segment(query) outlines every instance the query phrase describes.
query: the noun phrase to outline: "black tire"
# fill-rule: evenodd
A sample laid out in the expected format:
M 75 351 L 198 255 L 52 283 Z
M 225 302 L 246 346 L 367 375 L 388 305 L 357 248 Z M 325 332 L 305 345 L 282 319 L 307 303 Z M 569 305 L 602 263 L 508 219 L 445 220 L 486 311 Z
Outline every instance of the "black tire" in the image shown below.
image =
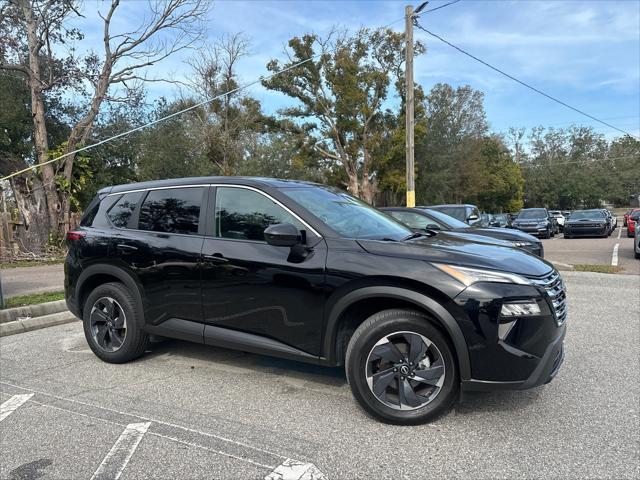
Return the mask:
M 453 348 L 447 336 L 434 325 L 427 316 L 417 311 L 400 309 L 392 309 L 379 312 L 371 316 L 356 329 L 349 342 L 345 361 L 347 380 L 354 396 L 362 408 L 368 413 L 386 423 L 401 425 L 413 425 L 432 421 L 448 411 L 459 395 L 459 374 Z M 367 380 L 367 374 L 370 370 L 370 358 L 376 358 L 381 364 L 386 361 L 372 351 L 386 338 L 426 338 L 431 344 L 422 343 L 421 348 L 426 347 L 419 361 L 407 377 L 400 377 L 401 373 L 392 373 L 390 369 L 384 370 L 394 377 L 383 390 L 395 389 L 397 393 L 396 407 L 388 406 L 395 402 L 389 401 L 385 403 L 375 395 Z M 405 385 L 405 380 L 409 385 L 409 389 L 423 402 L 411 407 L 408 403 L 401 411 L 400 384 Z M 430 381 L 436 381 L 438 385 L 421 383 L 425 380 L 420 378 L 420 371 L 434 373 L 437 368 L 442 368 L 441 375 L 436 374 Z M 405 364 L 412 355 L 412 351 L 409 347 L 404 354 L 407 358 Z M 423 363 L 421 359 L 429 359 L 426 369 Z M 428 398 L 417 392 L 427 393 Z
M 124 363 L 135 359 L 144 354 L 148 343 L 148 335 L 141 329 L 142 319 L 142 312 L 139 313 L 135 300 L 125 286 L 120 283 L 113 282 L 104 284 L 97 287 L 87 296 L 83 311 L 83 326 L 86 340 L 94 354 L 102 360 L 109 363 Z M 121 319 L 124 323 L 124 328 L 111 328 L 111 334 L 100 335 L 105 329 L 109 330 L 111 321 L 102 319 L 106 316 L 104 311 L 100 314 L 99 310 L 110 301 L 104 299 L 111 299 L 117 310 L 122 312 L 122 316 L 118 316 L 114 323 Z M 120 345 L 114 344 L 114 338 L 118 337 Z
M 548 228 L 545 232 L 545 234 L 543 236 L 544 239 L 548 239 L 551 238 L 551 233 L 549 229 Z
M 638 251 L 634 251 L 634 255 L 636 259 L 640 259 L 640 252 Z
M 564 238 L 567 239 L 571 239 L 572 237 L 572 236 L 566 233 L 564 233 Z

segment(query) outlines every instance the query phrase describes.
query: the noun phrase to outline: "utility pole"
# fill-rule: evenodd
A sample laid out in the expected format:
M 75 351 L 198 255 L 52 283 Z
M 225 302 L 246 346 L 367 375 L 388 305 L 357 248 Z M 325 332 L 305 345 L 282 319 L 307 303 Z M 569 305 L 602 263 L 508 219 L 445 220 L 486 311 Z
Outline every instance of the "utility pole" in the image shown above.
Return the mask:
M 413 39 L 413 7 L 409 4 L 405 9 L 405 33 L 406 55 L 406 110 L 405 114 L 406 118 L 406 207 L 415 207 L 415 190 L 414 143 L 414 90 L 413 67 L 413 48 L 414 44 Z

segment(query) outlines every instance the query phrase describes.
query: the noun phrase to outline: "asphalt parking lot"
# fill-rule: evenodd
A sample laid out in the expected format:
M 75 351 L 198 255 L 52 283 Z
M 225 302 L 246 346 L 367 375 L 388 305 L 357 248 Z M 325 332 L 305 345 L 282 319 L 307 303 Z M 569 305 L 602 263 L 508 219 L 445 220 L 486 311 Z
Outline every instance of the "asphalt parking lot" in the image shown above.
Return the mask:
M 350 479 L 467 477 L 486 478 L 638 478 L 640 447 L 640 359 L 638 355 L 640 324 L 640 276 L 564 272 L 570 303 L 565 364 L 553 383 L 530 391 L 476 394 L 467 398 L 448 415 L 431 424 L 414 427 L 386 426 L 366 416 L 353 401 L 342 371 L 175 341 L 156 344 L 144 358 L 126 365 L 112 365 L 100 362 L 87 348 L 79 322 L 0 339 L 0 479 L 47 478 L 119 478 L 194 479 L 240 479 L 287 478 L 272 472 L 289 459 L 318 467 L 304 478 Z
M 633 243 L 633 238 L 627 238 L 627 231 L 625 227 L 619 227 L 607 238 L 582 238 L 564 239 L 562 233 L 550 239 L 544 239 L 543 243 L 545 250 L 545 258 L 558 266 L 582 264 L 591 265 L 614 265 L 620 267 L 623 274 L 640 274 L 640 261 L 634 258 Z M 622 226 L 622 220 L 617 223 Z

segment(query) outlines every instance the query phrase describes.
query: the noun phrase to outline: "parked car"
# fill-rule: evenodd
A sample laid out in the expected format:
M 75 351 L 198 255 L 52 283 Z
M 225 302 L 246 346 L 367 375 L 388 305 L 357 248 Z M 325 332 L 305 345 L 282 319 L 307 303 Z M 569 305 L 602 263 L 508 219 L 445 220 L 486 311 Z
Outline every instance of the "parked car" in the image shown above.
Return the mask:
M 549 211 L 549 214 L 554 217 L 556 222 L 558 226 L 558 233 L 563 231 L 565 222 L 565 218 L 561 211 L 555 210 L 551 210 L 553 211 Z
M 507 214 L 505 213 L 499 213 L 497 214 L 492 214 L 492 219 L 490 223 L 491 228 L 492 227 L 507 228 L 509 225 L 509 219 Z
M 636 259 L 640 259 L 640 228 L 636 225 L 634 229 L 634 255 Z
M 532 235 L 537 235 L 547 239 L 555 235 L 557 224 L 554 219 L 549 213 L 546 208 L 528 208 L 520 211 L 517 217 L 512 224 L 513 228 L 515 228 Z
M 605 209 L 601 209 L 604 214 L 607 221 L 608 233 L 610 236 L 614 229 L 614 221 L 612 213 L 609 210 Z
M 632 213 L 634 209 L 629 209 L 623 216 L 623 226 L 626 227 L 627 227 L 628 218 L 631 213 Z
M 635 230 L 638 230 L 640 221 L 640 209 L 636 209 L 631 212 L 627 220 L 627 237 L 634 237 Z
M 571 213 L 571 211 L 566 210 L 561 212 L 565 219 L 565 221 L 570 217 Z
M 439 211 L 453 217 L 470 225 L 473 225 L 481 221 L 481 215 L 477 206 L 468 204 L 446 204 L 448 205 L 422 206 L 418 208 L 427 208 L 433 210 Z
M 415 232 L 384 213 L 339 190 L 299 181 L 228 177 L 200 177 L 115 186 L 101 189 L 83 216 L 80 227 L 67 233 L 68 253 L 65 263 L 65 294 L 68 308 L 83 321 L 85 337 L 92 351 L 105 362 L 123 363 L 144 355 L 151 334 L 329 366 L 343 366 L 354 397 L 366 412 L 390 423 L 415 425 L 447 412 L 462 390 L 524 389 L 550 382 L 562 363 L 567 314 L 564 282 L 550 263 L 520 250 Z M 249 383 L 238 392 L 251 390 Z
M 500 244 L 524 249 L 540 257 L 544 257 L 544 249 L 540 240 L 525 233 L 508 229 L 471 226 L 457 219 L 438 211 L 424 208 L 386 207 L 380 209 L 413 229 L 443 231 L 450 235 L 454 235 L 470 241 L 495 243 L 496 241 Z
M 589 210 L 578 210 L 574 211 L 569 219 L 565 223 L 564 238 L 569 239 L 578 236 L 596 236 L 607 237 L 610 233 L 608 220 L 604 212 L 600 209 L 593 209 Z

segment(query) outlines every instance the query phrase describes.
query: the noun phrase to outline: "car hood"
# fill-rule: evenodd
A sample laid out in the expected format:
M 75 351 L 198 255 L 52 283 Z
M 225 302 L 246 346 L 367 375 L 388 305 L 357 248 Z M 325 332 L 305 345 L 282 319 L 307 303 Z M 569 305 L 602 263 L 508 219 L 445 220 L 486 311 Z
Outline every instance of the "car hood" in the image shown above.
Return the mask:
M 606 219 L 602 218 L 581 218 L 583 219 L 579 219 L 569 220 L 565 223 L 570 224 L 593 223 L 606 223 Z
M 408 258 L 437 263 L 444 263 L 475 268 L 480 268 L 514 273 L 529 276 L 541 276 L 547 274 L 554 269 L 551 264 L 538 257 L 519 249 L 473 242 L 462 238 L 443 234 L 439 234 L 432 237 L 424 237 L 402 242 L 389 242 L 373 240 L 358 240 L 359 245 L 370 254 Z
M 489 235 L 476 234 L 476 231 L 481 229 L 457 229 L 459 230 L 440 231 L 436 234 L 442 237 L 442 239 L 449 237 L 455 239 L 459 239 L 478 243 L 498 245 L 506 247 L 514 247 L 511 241 L 489 236 Z
M 513 242 L 519 241 L 521 242 L 540 243 L 540 240 L 533 236 L 521 231 L 512 229 L 492 227 L 494 228 L 466 228 L 456 229 L 457 232 L 466 232 L 470 234 L 481 236 L 485 236 Z
M 547 221 L 548 221 L 548 219 L 544 217 L 540 217 L 542 218 L 534 218 L 520 219 L 516 219 L 512 222 L 513 224 L 522 223 L 541 223 Z

